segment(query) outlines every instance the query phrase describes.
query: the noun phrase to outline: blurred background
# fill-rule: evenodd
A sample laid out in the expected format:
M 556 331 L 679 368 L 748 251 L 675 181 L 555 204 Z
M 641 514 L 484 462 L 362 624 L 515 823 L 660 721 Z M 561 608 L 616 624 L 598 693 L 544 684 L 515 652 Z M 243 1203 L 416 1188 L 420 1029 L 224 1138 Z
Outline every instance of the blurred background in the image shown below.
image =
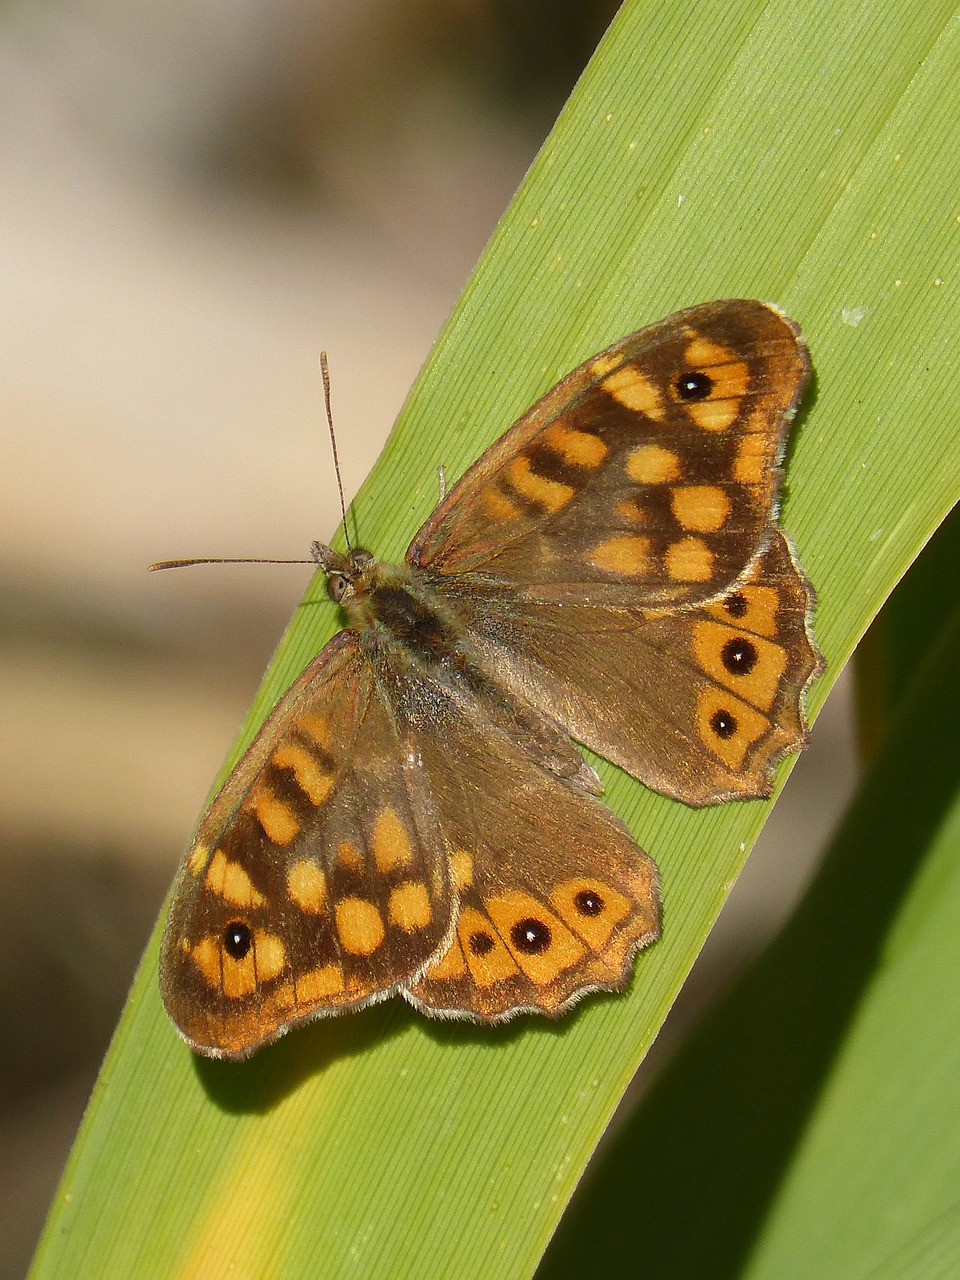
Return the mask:
M 308 568 L 219 568 L 148 577 L 151 560 L 188 555 L 298 556 L 337 525 L 336 490 L 322 418 L 317 351 L 329 350 L 341 459 L 348 499 L 368 470 L 437 331 L 553 119 L 617 7 L 611 0 L 187 0 L 117 6 L 99 0 L 19 0 L 0 9 L 0 440 L 0 854 L 4 891 L 0 896 L 0 1279 L 22 1276 L 132 975 L 206 794 L 277 640 L 308 580 Z M 801 888 L 856 778 L 848 690 L 840 685 L 658 1046 L 658 1058 L 776 925 Z

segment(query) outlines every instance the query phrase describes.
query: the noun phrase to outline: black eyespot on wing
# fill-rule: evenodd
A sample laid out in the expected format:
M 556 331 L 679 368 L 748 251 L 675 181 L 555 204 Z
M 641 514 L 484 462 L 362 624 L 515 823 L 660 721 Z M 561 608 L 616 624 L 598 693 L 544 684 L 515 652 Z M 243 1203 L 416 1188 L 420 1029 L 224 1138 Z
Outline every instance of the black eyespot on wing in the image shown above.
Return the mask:
M 584 917 L 596 917 L 602 913 L 606 905 L 603 898 L 595 889 L 585 889 L 578 892 L 574 897 L 574 906 Z
M 723 607 L 730 616 L 736 619 L 740 619 L 746 614 L 748 606 L 745 598 L 741 592 L 734 592 L 723 601 Z
M 754 668 L 758 659 L 758 652 L 754 643 L 745 637 L 736 637 L 726 642 L 723 646 L 721 652 L 721 659 L 728 672 L 733 675 L 748 675 Z
M 735 717 L 727 711 L 718 708 L 712 715 L 709 722 L 712 730 L 718 738 L 726 740 L 734 736 L 738 728 L 738 723 Z
M 542 921 L 529 917 L 516 922 L 511 929 L 511 938 L 515 947 L 526 954 L 538 954 L 546 950 L 551 945 L 552 937 L 550 928 Z
M 674 387 L 677 395 L 681 400 L 689 402 L 701 401 L 705 399 L 711 394 L 714 384 L 712 379 L 707 375 L 701 372 L 693 371 L 681 375 L 674 381 Z
M 488 954 L 494 946 L 494 938 L 488 933 L 483 931 L 477 930 L 470 935 L 468 941 L 469 948 L 474 955 L 478 957 L 482 957 Z
M 252 944 L 252 936 L 249 926 L 240 921 L 232 921 L 223 930 L 223 946 L 228 955 L 238 961 L 244 959 L 248 953 Z

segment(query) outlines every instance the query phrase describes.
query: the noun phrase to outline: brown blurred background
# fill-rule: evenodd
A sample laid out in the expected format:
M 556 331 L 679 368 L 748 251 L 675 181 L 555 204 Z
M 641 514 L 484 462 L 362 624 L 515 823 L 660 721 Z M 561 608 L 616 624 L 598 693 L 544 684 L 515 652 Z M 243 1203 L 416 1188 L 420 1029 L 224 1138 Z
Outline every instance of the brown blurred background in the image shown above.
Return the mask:
M 4 890 L 0 897 L 0 1280 L 22 1276 L 123 998 L 199 809 L 271 652 L 308 578 L 308 569 L 214 568 L 153 577 L 144 568 L 157 558 L 202 554 L 297 555 L 336 526 L 335 485 L 322 423 L 317 350 L 330 351 L 342 466 L 349 497 L 366 473 L 448 309 L 616 5 L 609 0 L 181 0 L 162 6 L 84 0 L 23 0 L 0 13 L 0 682 L 0 853 Z M 856 773 L 844 690 L 831 703 L 661 1042 L 665 1045 L 772 929 L 803 883 Z

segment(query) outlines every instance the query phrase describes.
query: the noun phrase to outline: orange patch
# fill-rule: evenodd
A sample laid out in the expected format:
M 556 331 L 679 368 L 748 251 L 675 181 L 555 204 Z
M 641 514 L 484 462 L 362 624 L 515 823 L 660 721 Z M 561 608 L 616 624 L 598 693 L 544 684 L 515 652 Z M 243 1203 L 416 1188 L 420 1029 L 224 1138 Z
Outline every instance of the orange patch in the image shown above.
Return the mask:
M 678 523 L 687 530 L 703 532 L 715 532 L 724 526 L 730 511 L 730 500 L 722 488 L 710 485 L 693 485 L 675 488 L 671 495 L 671 505 Z
M 391 923 L 407 932 L 412 932 L 423 928 L 430 923 L 432 912 L 429 896 L 425 885 L 418 881 L 408 881 L 391 890 L 388 902 L 388 915 Z
M 660 421 L 663 417 L 663 403 L 658 389 L 642 372 L 636 365 L 627 364 L 605 378 L 602 383 L 603 388 L 620 404 L 633 411 L 642 413 L 655 421 Z
M 261 783 L 248 797 L 245 807 L 255 815 L 268 839 L 273 843 L 282 847 L 288 845 L 299 833 L 302 827 L 299 820 L 289 806 L 279 799 L 265 783 Z
M 576 490 L 571 486 L 538 474 L 532 470 L 530 459 L 522 454 L 514 458 L 506 467 L 510 483 L 518 494 L 539 505 L 549 512 L 558 511 L 572 499 Z
M 732 771 L 740 771 L 749 748 L 766 733 L 769 727 L 769 720 L 726 690 L 709 687 L 701 691 L 698 698 L 696 722 L 699 737 L 706 747 Z
M 599 952 L 603 950 L 617 925 L 629 916 L 632 906 L 629 898 L 601 881 L 580 877 L 561 882 L 550 895 L 552 904 L 566 924 L 592 949 Z M 595 913 L 587 912 L 577 905 L 578 896 L 587 893 L 594 904 L 598 899 L 601 905 Z
M 489 484 L 480 491 L 479 500 L 486 515 L 494 520 L 505 521 L 515 518 L 519 513 L 517 506 L 495 485 Z
M 745 636 L 724 623 L 704 620 L 694 624 L 692 639 L 694 653 L 702 669 L 716 681 L 763 711 L 769 710 L 774 703 L 787 662 L 786 652 L 782 647 L 756 635 Z M 726 644 L 746 644 L 752 651 L 752 661 L 748 670 L 730 672 L 723 659 Z
M 766 486 L 769 482 L 768 470 L 770 461 L 770 443 L 766 433 L 757 431 L 745 434 L 739 441 L 733 467 L 733 476 L 736 481 L 747 486 Z
M 708 546 L 699 538 L 689 537 L 677 541 L 670 546 L 665 555 L 665 566 L 669 575 L 675 582 L 700 582 L 709 580 L 713 571 L 714 555 Z
M 296 996 L 299 1003 L 312 1004 L 334 997 L 340 997 L 344 992 L 344 981 L 342 972 L 336 964 L 328 964 L 306 972 L 296 979 Z
M 458 933 L 464 956 L 472 978 L 479 987 L 488 987 L 494 983 L 518 975 L 519 968 L 489 920 L 474 908 L 463 908 L 458 923 Z
M 316 861 L 309 859 L 298 859 L 289 869 L 287 875 L 287 887 L 290 898 L 303 910 L 315 914 L 322 914 L 327 909 L 327 886 L 325 873 Z
M 338 934 L 343 948 L 352 954 L 361 955 L 371 955 L 383 943 L 385 932 L 383 921 L 377 908 L 372 902 L 356 897 L 346 897 L 336 904 L 335 913 Z
M 207 889 L 235 905 L 242 907 L 262 906 L 266 900 L 254 887 L 246 870 L 238 863 L 227 858 L 223 851 L 218 849 L 209 865 L 204 883 Z
M 462 891 L 470 887 L 473 881 L 473 857 L 467 850 L 456 850 L 452 855 L 450 860 L 451 876 L 454 884 L 458 891 Z
M 546 985 L 556 980 L 560 973 L 577 963 L 585 953 L 585 946 L 557 917 L 535 898 L 522 891 L 507 891 L 485 902 L 488 913 L 518 966 L 536 985 Z M 515 929 L 522 932 L 528 920 L 548 931 L 549 942 L 542 949 L 532 950 L 525 948 L 514 935 Z
M 373 849 L 375 862 L 378 870 L 382 872 L 388 872 L 400 867 L 410 865 L 413 859 L 411 843 L 406 829 L 395 811 L 387 805 L 380 813 L 375 822 L 373 836 Z
M 364 858 L 357 846 L 352 841 L 341 841 L 338 848 L 338 864 L 350 870 L 364 870 Z
M 542 442 L 567 463 L 592 469 L 600 465 L 609 452 L 607 446 L 597 435 L 566 426 L 558 421 L 546 428 L 541 437 Z
M 681 473 L 680 459 L 675 452 L 655 444 L 640 445 L 630 453 L 626 460 L 625 469 L 628 476 L 638 483 L 649 484 L 669 483 L 678 479 Z
M 650 539 L 645 536 L 633 534 L 618 534 L 607 539 L 593 548 L 588 555 L 588 562 L 601 571 L 625 577 L 635 577 L 644 575 L 650 568 Z
M 301 790 L 314 805 L 320 805 L 327 796 L 333 785 L 335 779 L 332 775 L 321 769 L 315 757 L 304 747 L 291 741 L 278 745 L 271 758 L 271 763 L 278 769 L 287 769 L 291 770 Z

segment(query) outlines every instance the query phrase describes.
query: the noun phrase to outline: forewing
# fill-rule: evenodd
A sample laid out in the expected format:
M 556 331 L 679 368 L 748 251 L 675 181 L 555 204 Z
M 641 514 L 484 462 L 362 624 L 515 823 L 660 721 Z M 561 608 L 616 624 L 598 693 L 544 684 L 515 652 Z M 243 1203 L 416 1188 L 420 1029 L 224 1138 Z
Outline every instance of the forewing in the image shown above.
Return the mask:
M 178 877 L 163 940 L 160 986 L 168 1012 L 192 1047 L 214 1056 L 243 1057 L 299 1020 L 384 998 L 416 977 L 450 937 L 454 907 L 444 844 L 421 773 L 379 693 L 353 632 L 343 632 L 322 652 L 280 702 L 206 814 Z
M 531 599 L 601 603 L 622 607 L 674 606 L 708 600 L 742 575 L 763 546 L 781 483 L 779 464 L 787 429 L 809 372 L 806 349 L 794 324 L 774 308 L 756 301 L 726 300 L 690 308 L 633 334 L 581 365 L 546 394 L 463 476 L 418 535 L 408 553 L 409 562 L 443 575 L 476 574 L 508 584 Z
M 803 695 L 821 665 L 810 627 L 812 591 L 797 564 L 785 534 L 773 528 L 768 548 L 745 577 L 715 604 L 661 613 L 528 601 L 496 589 L 475 596 L 465 617 L 478 663 L 558 723 L 569 735 L 622 767 L 655 790 L 694 805 L 770 794 L 773 766 L 781 756 L 806 744 Z
M 584 993 L 598 988 L 621 989 L 629 979 L 634 953 L 660 935 L 660 903 L 656 866 L 615 816 L 593 797 L 565 784 L 485 722 L 479 704 L 447 708 L 441 733 L 424 736 L 418 747 L 448 845 L 453 879 L 460 903 L 455 932 L 447 951 L 433 962 L 419 980 L 406 985 L 404 995 L 427 1013 L 494 1021 L 525 1010 L 558 1016 Z

